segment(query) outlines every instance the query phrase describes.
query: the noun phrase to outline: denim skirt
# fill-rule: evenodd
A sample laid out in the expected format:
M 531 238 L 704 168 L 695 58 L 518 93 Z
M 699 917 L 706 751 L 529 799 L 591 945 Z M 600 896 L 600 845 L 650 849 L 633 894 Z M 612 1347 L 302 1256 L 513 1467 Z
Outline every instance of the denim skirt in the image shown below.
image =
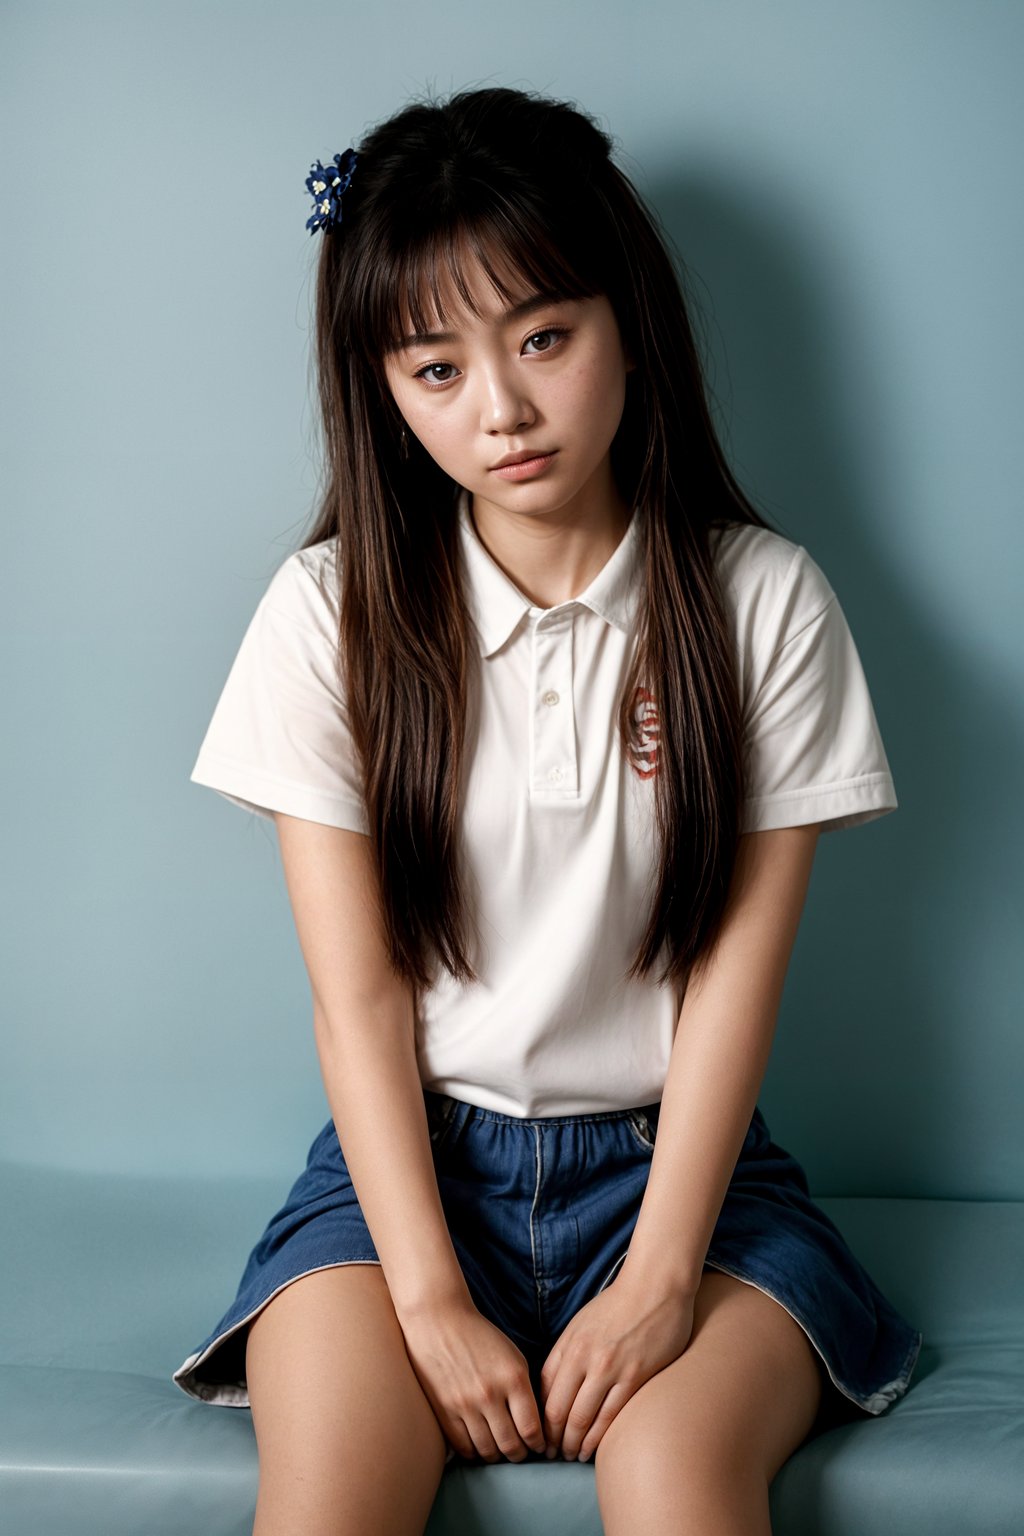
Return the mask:
M 451 1238 L 475 1306 L 516 1344 L 527 1360 L 535 1392 L 546 1356 L 574 1314 L 614 1279 L 625 1259 L 649 1173 L 661 1105 L 563 1117 L 518 1118 L 424 1089 L 424 1097 L 440 1196 Z M 759 1107 L 754 1113 L 707 1250 L 704 1267 L 725 1272 L 773 1297 L 803 1329 L 823 1366 L 823 1384 L 839 1418 L 881 1414 L 906 1391 L 922 1345 L 922 1334 L 889 1302 L 826 1214 L 812 1201 L 803 1167 L 773 1140 Z M 233 1407 L 249 1407 L 244 1361 L 247 1327 L 268 1301 L 296 1278 L 326 1267 L 380 1262 L 355 1195 L 332 1119 L 311 1143 L 306 1165 L 248 1256 L 234 1299 L 211 1331 L 170 1378 L 196 1400 Z

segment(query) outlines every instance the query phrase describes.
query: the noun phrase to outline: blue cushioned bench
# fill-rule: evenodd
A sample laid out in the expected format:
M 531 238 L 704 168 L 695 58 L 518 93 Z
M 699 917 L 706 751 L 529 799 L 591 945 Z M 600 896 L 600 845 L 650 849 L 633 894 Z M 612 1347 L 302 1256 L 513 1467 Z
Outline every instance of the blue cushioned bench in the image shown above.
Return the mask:
M 257 1457 L 250 1412 L 192 1402 L 169 1376 L 209 1326 L 210 1315 L 234 1295 L 240 1257 L 284 1192 L 282 1181 L 120 1178 L 0 1164 L 0 1220 L 4 1236 L 0 1275 L 0 1536 L 250 1536 L 257 1488 Z M 882 1417 L 837 1424 L 805 1444 L 780 1471 L 771 1492 L 774 1536 L 1020 1536 L 1024 1525 L 1024 1202 L 817 1197 L 892 1300 L 923 1332 L 926 1340 L 907 1395 Z M 456 1461 L 446 1470 L 428 1529 L 430 1536 L 601 1536 L 593 1465 L 533 1462 L 470 1466 Z

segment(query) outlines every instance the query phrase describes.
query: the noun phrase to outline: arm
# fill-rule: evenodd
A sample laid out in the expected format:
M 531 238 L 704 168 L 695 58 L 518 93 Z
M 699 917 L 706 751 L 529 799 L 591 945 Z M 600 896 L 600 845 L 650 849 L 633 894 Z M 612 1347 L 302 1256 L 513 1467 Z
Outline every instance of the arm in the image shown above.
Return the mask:
M 664 1089 L 650 1174 L 626 1264 L 636 1278 L 695 1294 L 711 1236 L 752 1117 L 770 1054 L 784 981 L 807 891 L 819 829 L 816 824 L 742 835 L 723 924 L 715 950 L 701 969 L 690 976 L 678 1022 Z
M 411 1365 L 451 1447 L 465 1457 L 524 1460 L 528 1449 L 543 1450 L 544 1437 L 524 1355 L 513 1342 L 475 1307 L 451 1240 L 439 1192 L 415 1047 L 415 1023 L 411 987 L 394 974 L 388 959 L 371 846 L 365 834 L 275 813 L 284 870 L 299 939 L 311 983 L 316 1042 L 326 1093 L 354 1190 L 377 1252 Z
M 284 871 L 299 940 L 311 983 L 315 1038 L 325 1089 L 344 1157 L 398 1314 L 411 1313 L 451 1299 L 468 1299 L 468 1290 L 447 1229 L 436 1179 L 416 1054 L 411 987 L 394 974 L 388 963 L 375 892 L 376 882 L 369 839 L 364 834 L 275 813 Z
M 816 825 L 743 834 L 718 941 L 711 956 L 690 975 L 671 1052 L 648 1179 L 627 1258 L 614 1281 L 575 1314 L 547 1358 L 540 1376 L 548 1454 L 589 1457 L 625 1401 L 648 1379 L 685 1351 L 692 1332 L 694 1303 L 710 1239 L 750 1123 L 770 1051 L 784 979 L 806 893 L 819 829 Z

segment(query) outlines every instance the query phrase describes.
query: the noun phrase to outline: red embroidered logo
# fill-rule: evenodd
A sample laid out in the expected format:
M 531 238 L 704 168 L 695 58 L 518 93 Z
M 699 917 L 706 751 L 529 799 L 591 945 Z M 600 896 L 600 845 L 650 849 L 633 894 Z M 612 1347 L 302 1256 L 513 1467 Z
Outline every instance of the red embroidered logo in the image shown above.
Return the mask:
M 636 773 L 643 779 L 651 778 L 658 770 L 657 762 L 660 727 L 656 701 L 653 694 L 642 686 L 636 689 L 633 696 L 631 711 L 631 720 L 633 731 L 630 747 L 630 763 Z

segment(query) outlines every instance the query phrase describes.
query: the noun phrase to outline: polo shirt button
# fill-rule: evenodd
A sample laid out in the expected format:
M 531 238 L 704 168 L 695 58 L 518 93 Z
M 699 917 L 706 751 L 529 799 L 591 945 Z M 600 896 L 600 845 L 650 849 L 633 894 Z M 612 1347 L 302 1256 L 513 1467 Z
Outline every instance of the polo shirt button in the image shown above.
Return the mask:
M 559 695 L 555 690 L 550 690 L 543 695 L 543 702 L 549 706 L 553 706 L 557 704 L 559 700 Z
M 563 768 L 556 766 L 550 769 L 548 775 L 549 780 L 553 782 L 560 782 L 563 776 Z

